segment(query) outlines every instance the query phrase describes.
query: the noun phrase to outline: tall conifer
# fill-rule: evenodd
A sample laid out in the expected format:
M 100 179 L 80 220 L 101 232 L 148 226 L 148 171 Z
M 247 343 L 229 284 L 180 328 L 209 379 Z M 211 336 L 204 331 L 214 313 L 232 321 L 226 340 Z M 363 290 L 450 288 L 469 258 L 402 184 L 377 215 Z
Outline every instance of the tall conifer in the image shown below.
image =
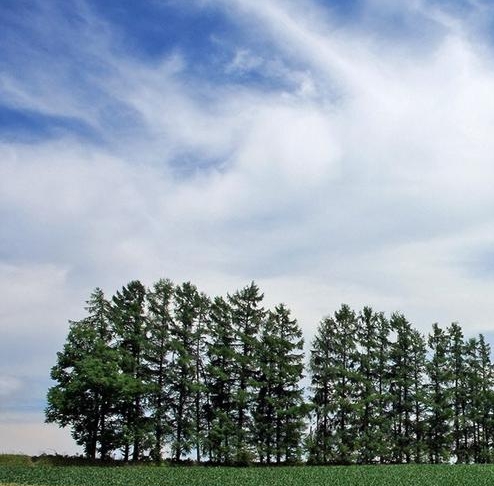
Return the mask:
M 148 313 L 146 330 L 147 346 L 145 357 L 147 364 L 147 380 L 150 386 L 149 395 L 149 411 L 151 418 L 154 437 L 151 453 L 153 459 L 157 462 L 161 462 L 165 440 L 171 431 L 169 410 L 171 405 L 170 384 L 168 379 L 170 355 L 170 330 L 173 325 L 173 310 L 174 284 L 168 280 L 161 279 L 153 285 L 152 289 L 147 293 Z
M 391 344 L 390 357 L 390 394 L 392 407 L 391 409 L 392 431 L 391 444 L 393 461 L 399 463 L 411 461 L 413 446 L 413 424 L 412 419 L 414 408 L 414 402 L 412 392 L 414 381 L 414 369 L 412 360 L 413 342 L 413 333 L 411 323 L 401 314 L 395 313 L 391 316 L 390 323 L 391 329 L 395 334 L 395 341 Z
M 170 364 L 169 373 L 170 389 L 171 447 L 173 459 L 178 462 L 196 446 L 195 436 L 196 430 L 195 396 L 196 390 L 196 344 L 197 320 L 201 313 L 201 299 L 196 287 L 189 282 L 175 288 L 174 301 L 174 317 L 170 330 Z
M 428 340 L 428 345 L 432 355 L 427 365 L 429 384 L 429 412 L 427 437 L 428 443 L 429 462 L 434 463 L 439 463 L 448 461 L 450 457 L 452 441 L 451 426 L 451 419 L 453 415 L 451 397 L 451 385 L 452 373 L 448 362 L 449 348 L 449 338 L 445 331 L 438 326 L 438 324 L 433 324 L 433 328 Z
M 276 307 L 274 311 L 270 311 L 262 329 L 258 351 L 259 375 L 257 382 L 256 408 L 254 414 L 255 436 L 258 454 L 261 463 L 265 462 L 269 464 L 274 461 L 279 464 L 283 460 L 290 462 L 298 461 L 301 453 L 300 447 L 305 409 L 303 405 L 303 392 L 300 386 L 303 370 L 303 344 L 302 333 L 296 321 L 292 319 L 288 308 L 281 304 Z
M 233 399 L 235 403 L 236 414 L 235 447 L 235 461 L 239 463 L 251 462 L 255 452 L 252 439 L 253 427 L 253 411 L 255 407 L 254 399 L 257 385 L 256 379 L 259 371 L 259 364 L 257 360 L 257 354 L 259 343 L 259 333 L 266 313 L 262 305 L 263 295 L 253 281 L 250 285 L 228 296 L 228 300 L 231 310 L 235 336 L 235 378 L 233 390 Z
M 215 297 L 210 308 L 207 351 L 206 382 L 208 400 L 206 405 L 207 433 L 206 445 L 209 452 L 209 459 L 216 463 L 230 464 L 234 461 L 235 453 L 233 438 L 235 434 L 235 404 L 233 395 L 236 366 L 235 362 L 236 352 L 234 347 L 236 340 L 232 320 L 231 307 L 223 297 Z
M 121 387 L 120 408 L 122 427 L 122 438 L 124 449 L 124 458 L 126 462 L 130 457 L 130 450 L 132 446 L 132 460 L 137 461 L 141 457 L 143 444 L 149 431 L 147 427 L 148 420 L 145 414 L 145 402 L 147 395 L 146 372 L 144 356 L 147 343 L 146 336 L 146 324 L 145 303 L 146 289 L 140 281 L 131 281 L 113 296 L 112 303 L 112 319 L 124 385 Z

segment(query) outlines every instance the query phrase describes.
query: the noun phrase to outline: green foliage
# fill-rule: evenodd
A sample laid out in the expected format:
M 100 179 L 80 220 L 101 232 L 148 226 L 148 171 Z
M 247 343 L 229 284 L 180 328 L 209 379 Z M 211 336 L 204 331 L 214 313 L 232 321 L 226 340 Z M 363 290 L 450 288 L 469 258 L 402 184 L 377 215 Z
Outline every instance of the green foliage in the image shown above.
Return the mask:
M 16 467 L 0 466 L 0 484 L 51 486 L 144 486 L 305 486 L 325 486 L 330 484 L 340 486 L 449 486 L 453 485 L 472 486 L 487 486 L 493 483 L 494 466 L 422 465 L 402 465 L 396 466 L 300 467 L 230 468 L 182 467 L 42 467 Z
M 346 305 L 342 305 L 339 311 L 335 312 L 334 317 L 325 318 L 321 323 L 313 345 L 310 364 L 311 382 L 311 387 L 313 391 L 313 401 L 316 420 L 315 429 L 309 452 L 311 460 L 316 463 L 350 464 L 354 459 L 357 448 L 358 426 L 357 421 L 360 378 L 358 371 L 359 358 L 357 348 L 357 319 L 355 313 Z
M 145 379 L 148 386 L 148 403 L 150 410 L 150 424 L 154 432 L 151 447 L 151 456 L 158 465 L 162 460 L 162 451 L 166 438 L 171 432 L 172 427 L 169 412 L 171 398 L 168 385 L 168 368 L 170 361 L 169 354 L 171 350 L 170 337 L 170 329 L 173 323 L 172 306 L 174 291 L 174 284 L 168 280 L 160 279 L 147 294 L 148 314 L 146 329 L 147 346 L 144 352 L 144 358 L 147 364 Z
M 171 443 L 172 455 L 177 462 L 185 455 L 190 452 L 195 444 L 200 440 L 199 436 L 201 427 L 200 406 L 200 379 L 198 375 L 202 360 L 202 343 L 203 313 L 206 303 L 195 286 L 188 282 L 175 289 L 174 313 L 175 317 L 170 326 L 170 339 L 169 343 L 171 351 L 170 366 L 168 377 L 170 391 Z M 196 452 L 199 457 L 199 445 Z
M 210 310 L 208 333 L 209 337 L 207 349 L 207 361 L 205 373 L 205 384 L 207 392 L 207 401 L 205 408 L 208 426 L 208 431 L 205 442 L 210 461 L 217 463 L 230 464 L 234 461 L 235 451 L 232 439 L 235 433 L 235 418 L 234 414 L 235 406 L 233 395 L 233 382 L 236 364 L 235 359 L 236 353 L 234 349 L 235 338 L 230 305 L 223 297 L 216 297 L 212 303 Z
M 59 467 L 76 466 L 80 467 L 85 466 L 94 466 L 103 467 L 121 464 L 121 463 L 111 458 L 99 459 L 90 458 L 82 456 L 71 456 L 59 454 L 41 454 L 43 455 L 31 457 L 32 464 L 37 467 Z
M 32 461 L 30 457 L 26 455 L 18 454 L 0 454 L 0 466 L 32 466 Z
M 254 427 L 253 418 L 255 407 L 254 402 L 260 365 L 257 359 L 260 342 L 260 332 L 266 313 L 262 305 L 264 296 L 253 281 L 250 285 L 228 296 L 228 301 L 230 308 L 234 333 L 233 349 L 234 353 L 234 366 L 232 378 L 232 397 L 234 405 L 234 462 L 239 463 L 250 462 L 254 455 Z
M 168 280 L 161 280 L 148 289 L 139 281 L 131 281 L 107 301 L 101 289 L 95 289 L 87 302 L 87 317 L 71 322 L 67 339 L 50 374 L 55 383 L 48 391 L 46 420 L 71 429 L 72 436 L 83 448 L 87 458 L 107 463 L 112 457 L 122 457 L 124 461 L 163 463 L 165 451 L 175 464 L 193 460 L 217 465 L 297 464 L 305 460 L 311 464 L 380 464 L 423 462 L 491 463 L 494 459 L 494 375 L 490 349 L 483 336 L 465 341 L 459 324 L 452 324 L 446 331 L 435 324 L 427 341 L 401 313 L 393 313 L 390 319 L 368 307 L 357 313 L 346 305 L 321 321 L 311 347 L 308 371 L 311 379 L 307 397 L 300 383 L 304 377 L 302 332 L 287 306 L 280 304 L 271 310 L 263 308 L 263 294 L 254 282 L 229 296 L 210 299 L 189 282 L 178 286 Z
M 356 405 L 357 421 L 360 425 L 357 446 L 357 462 L 365 464 L 374 463 L 377 459 L 382 460 L 389 455 L 390 422 L 388 412 L 390 400 L 390 395 L 388 391 L 390 374 L 389 369 L 389 323 L 382 313 L 376 313 L 369 307 L 364 307 L 358 318 L 358 324 L 356 336 L 359 344 L 358 361 L 358 378 L 360 382 L 358 389 L 358 400 Z
M 402 314 L 394 313 L 390 320 L 391 330 L 396 334 L 396 338 L 390 347 L 390 383 L 391 411 L 390 415 L 392 424 L 391 451 L 393 462 L 400 463 L 404 462 L 411 463 L 412 452 L 414 448 L 413 425 L 414 402 L 413 391 L 415 370 L 413 361 L 414 349 L 414 333 L 411 325 Z
M 450 364 L 448 359 L 449 347 L 449 341 L 447 333 L 436 324 L 434 324 L 432 332 L 429 336 L 428 343 L 432 353 L 431 358 L 427 364 L 427 368 L 429 381 L 429 404 L 430 408 L 427 434 L 429 457 L 430 463 L 439 463 L 448 461 L 450 457 L 452 407 L 451 398 L 451 382 L 452 376 Z
M 300 384 L 303 374 L 303 345 L 302 332 L 295 319 L 291 319 L 290 311 L 281 303 L 273 312 L 269 312 L 267 318 L 263 324 L 256 356 L 259 368 L 259 373 L 256 383 L 257 394 L 255 398 L 254 423 L 255 439 L 259 458 L 261 463 L 270 463 L 275 461 L 279 464 L 283 460 L 289 463 L 299 462 L 301 455 L 301 441 L 305 411 L 303 404 L 303 391 Z
M 148 421 L 145 415 L 145 401 L 148 390 L 146 382 L 146 366 L 144 360 L 145 350 L 147 345 L 146 332 L 145 302 L 146 290 L 140 281 L 131 281 L 128 285 L 123 287 L 112 299 L 112 320 L 115 337 L 114 347 L 119 356 L 120 370 L 121 374 L 118 407 L 119 418 L 121 427 L 119 431 L 121 441 L 124 451 L 124 459 L 128 460 L 132 448 L 132 460 L 136 461 L 140 459 L 143 447 L 149 433 L 147 426 Z
M 119 355 L 110 345 L 111 336 L 110 321 L 110 309 L 101 289 L 95 289 L 87 303 L 88 317 L 78 322 L 71 322 L 67 341 L 62 352 L 57 354 L 57 364 L 51 369 L 51 378 L 58 383 L 48 390 L 46 414 L 46 422 L 55 422 L 63 426 L 71 426 L 73 436 L 77 443 L 83 447 L 88 457 L 95 458 L 99 443 L 102 457 L 115 445 L 115 431 L 109 425 L 111 410 L 116 406 L 116 398 L 121 388 L 121 377 L 119 373 Z

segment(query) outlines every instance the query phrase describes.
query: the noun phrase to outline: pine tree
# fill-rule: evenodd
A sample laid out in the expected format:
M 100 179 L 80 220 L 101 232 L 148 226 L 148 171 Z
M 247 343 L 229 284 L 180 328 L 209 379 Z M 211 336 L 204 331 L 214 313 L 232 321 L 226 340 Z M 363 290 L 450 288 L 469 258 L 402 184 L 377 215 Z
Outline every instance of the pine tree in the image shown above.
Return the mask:
M 341 464 L 351 463 L 357 446 L 358 428 L 357 424 L 358 376 L 357 372 L 358 360 L 356 334 L 357 326 L 355 313 L 346 305 L 342 305 L 339 311 L 335 312 L 334 317 L 325 318 L 320 325 L 318 334 L 313 345 L 310 367 L 313 395 L 312 400 L 316 415 L 316 428 L 310 440 L 310 461 L 324 463 L 331 462 Z
M 336 376 L 335 369 L 335 354 L 333 348 L 333 343 L 336 339 L 336 325 L 331 317 L 326 317 L 319 324 L 312 344 L 310 353 L 309 372 L 311 380 L 311 399 L 312 407 L 315 418 L 314 428 L 308 438 L 308 462 L 314 464 L 326 464 L 334 461 L 333 426 L 333 419 L 334 407 L 332 398 L 334 394 L 334 388 Z
M 431 358 L 427 365 L 428 376 L 429 380 L 429 398 L 428 439 L 429 461 L 435 464 L 448 461 L 451 453 L 451 426 L 450 422 L 452 417 L 451 400 L 451 382 L 452 374 L 448 364 L 449 344 L 448 334 L 436 324 L 433 324 L 432 333 L 429 335 L 428 344 L 432 354 Z
M 465 376 L 466 398 L 462 412 L 465 418 L 464 431 L 464 443 L 465 463 L 475 462 L 479 462 L 480 455 L 479 448 L 478 420 L 480 405 L 479 395 L 480 383 L 479 379 L 480 375 L 478 355 L 478 340 L 475 338 L 469 338 L 465 344 L 465 366 L 466 372 Z
M 307 413 L 307 406 L 304 400 L 304 392 L 300 383 L 303 377 L 304 367 L 304 356 L 303 349 L 304 343 L 301 330 L 296 320 L 291 318 L 291 312 L 283 305 L 278 305 L 270 317 L 270 323 L 273 323 L 274 332 L 279 338 L 277 349 L 278 360 L 277 364 L 278 378 L 275 390 L 275 396 L 278 401 L 276 427 L 276 461 L 278 465 L 284 456 L 285 463 L 299 462 L 301 454 L 301 440 Z
M 190 452 L 195 444 L 196 421 L 195 405 L 196 381 L 196 344 L 197 320 L 201 312 L 201 299 L 196 287 L 188 281 L 175 289 L 174 308 L 174 317 L 170 329 L 170 351 L 171 349 L 169 376 L 170 384 L 170 402 L 171 433 L 172 441 L 171 446 L 173 459 L 177 462 L 181 460 L 182 456 Z
M 173 301 L 175 286 L 170 280 L 161 279 L 153 285 L 152 290 L 147 293 L 147 299 L 148 311 L 146 331 L 147 343 L 145 354 L 147 373 L 146 378 L 149 385 L 149 409 L 154 436 L 151 452 L 152 458 L 159 464 L 162 459 L 162 451 L 165 441 L 171 430 L 169 411 L 171 405 L 170 386 L 168 378 L 170 354 L 170 329 L 173 325 Z
M 425 338 L 416 330 L 412 328 L 410 356 L 412 374 L 411 387 L 411 399 L 413 403 L 413 423 L 412 427 L 413 433 L 413 443 L 411 447 L 415 463 L 422 463 L 424 459 L 427 448 L 426 439 L 426 426 L 427 420 L 426 416 L 427 396 L 427 391 L 425 383 L 426 367 L 426 345 Z
M 265 462 L 269 464 L 274 460 L 279 464 L 283 459 L 288 462 L 295 462 L 301 457 L 300 445 L 302 430 L 304 425 L 303 416 L 305 412 L 303 404 L 303 392 L 300 386 L 303 369 L 303 344 L 302 333 L 296 321 L 291 318 L 289 309 L 281 303 L 274 311 L 270 311 L 262 329 L 258 351 L 259 375 L 257 386 L 256 408 L 254 416 L 255 435 L 258 453 L 261 463 Z
M 205 450 L 206 439 L 207 435 L 207 419 L 206 415 L 207 407 L 207 398 L 206 375 L 207 333 L 209 316 L 210 300 L 205 294 L 201 293 L 197 299 L 197 310 L 198 312 L 194 332 L 194 367 L 195 371 L 194 382 L 194 401 L 195 429 L 194 434 L 196 454 L 196 460 L 199 464 L 201 460 L 201 450 Z
M 67 339 L 63 351 L 57 354 L 57 364 L 51 369 L 51 378 L 58 383 L 49 389 L 47 398 L 46 421 L 58 423 L 62 427 L 71 426 L 72 435 L 78 444 L 82 445 L 87 456 L 95 459 L 99 447 L 100 455 L 104 460 L 117 441 L 113 420 L 114 398 L 119 392 L 119 380 L 117 355 L 111 347 L 112 336 L 109 318 L 109 305 L 101 289 L 95 288 L 87 303 L 88 316 L 80 321 L 72 321 Z
M 466 378 L 467 374 L 466 361 L 466 350 L 463 333 L 461 327 L 456 323 L 452 323 L 448 330 L 448 335 L 450 344 L 448 353 L 449 367 L 451 374 L 451 395 L 453 415 L 453 421 L 452 438 L 453 446 L 452 453 L 456 457 L 456 463 L 463 463 L 467 462 L 468 437 L 467 428 L 466 409 L 467 393 Z
M 493 436 L 493 401 L 494 397 L 493 388 L 494 384 L 493 377 L 493 370 L 490 355 L 491 353 L 489 344 L 485 340 L 484 336 L 480 333 L 477 343 L 477 358 L 478 362 L 477 369 L 478 376 L 477 381 L 478 386 L 474 396 L 476 405 L 475 407 L 476 413 L 474 422 L 476 431 L 477 442 L 476 457 L 476 462 L 481 463 L 488 463 L 492 461 L 492 454 L 491 447 Z
M 335 430 L 337 450 L 337 462 L 343 464 L 351 463 L 356 449 L 356 440 L 358 433 L 356 426 L 356 402 L 358 398 L 358 389 L 359 377 L 356 371 L 358 365 L 357 342 L 356 338 L 357 324 L 355 313 L 346 305 L 342 305 L 339 311 L 335 312 L 335 321 L 338 331 L 338 340 L 335 344 L 338 358 L 337 367 L 337 378 L 335 386 Z
M 364 464 L 368 464 L 373 462 L 384 453 L 383 444 L 387 436 L 383 432 L 383 419 L 385 412 L 385 387 L 383 382 L 386 374 L 388 347 L 389 343 L 387 342 L 388 326 L 387 322 L 382 314 L 375 313 L 370 307 L 364 307 L 358 318 L 356 338 L 358 342 L 358 367 L 356 377 L 358 381 L 357 421 L 358 427 L 358 454 L 357 461 Z
M 484 337 L 481 333 L 477 339 L 471 338 L 467 344 L 467 352 L 468 374 L 467 384 L 470 401 L 470 405 L 467 413 L 470 426 L 470 452 L 469 456 L 477 463 L 484 463 L 492 461 L 491 445 L 493 437 L 492 403 L 494 398 L 493 393 L 493 373 L 490 355 L 490 347 L 485 341 Z
M 235 434 L 235 425 L 233 392 L 235 368 L 235 359 L 236 353 L 234 348 L 235 338 L 232 320 L 231 309 L 227 301 L 221 297 L 216 297 L 210 307 L 207 352 L 206 381 L 208 398 L 206 410 L 207 424 L 207 446 L 210 461 L 217 463 L 229 464 L 233 463 L 235 451 L 232 439 Z
M 128 462 L 130 455 L 130 449 L 132 445 L 132 461 L 138 461 L 142 454 L 142 446 L 148 434 L 148 421 L 145 415 L 145 400 L 147 391 L 146 378 L 147 373 L 144 360 L 145 349 L 147 344 L 146 335 L 146 324 L 145 305 L 146 289 L 140 281 L 131 281 L 113 296 L 112 315 L 122 374 L 122 380 L 126 381 L 122 389 L 121 399 L 119 404 L 122 424 L 122 437 L 124 449 L 124 460 Z
M 379 457 L 379 462 L 383 464 L 390 461 L 391 453 L 392 423 L 390 412 L 392 401 L 390 390 L 391 375 L 390 368 L 391 343 L 390 338 L 390 323 L 383 313 L 379 313 L 376 323 L 377 329 L 377 337 L 376 368 L 375 373 L 376 383 L 375 387 L 377 396 L 375 424 L 377 429 L 375 438 L 377 443 L 376 451 Z
M 253 458 L 254 451 L 252 445 L 253 414 L 256 380 L 260 365 L 257 361 L 258 335 L 265 317 L 265 311 L 262 305 L 263 295 L 253 281 L 250 285 L 228 297 L 228 301 L 231 308 L 235 337 L 235 378 L 234 387 L 232 391 L 235 404 L 235 462 L 240 463 L 249 463 Z
M 411 462 L 412 451 L 414 447 L 412 434 L 413 428 L 412 420 L 414 405 L 412 390 L 414 379 L 414 371 L 411 357 L 413 342 L 413 333 L 411 325 L 402 314 L 395 313 L 391 316 L 390 323 L 391 329 L 396 335 L 396 341 L 391 345 L 390 354 L 390 393 L 392 405 L 391 413 L 392 427 L 392 436 L 391 444 L 393 461 L 397 463 Z

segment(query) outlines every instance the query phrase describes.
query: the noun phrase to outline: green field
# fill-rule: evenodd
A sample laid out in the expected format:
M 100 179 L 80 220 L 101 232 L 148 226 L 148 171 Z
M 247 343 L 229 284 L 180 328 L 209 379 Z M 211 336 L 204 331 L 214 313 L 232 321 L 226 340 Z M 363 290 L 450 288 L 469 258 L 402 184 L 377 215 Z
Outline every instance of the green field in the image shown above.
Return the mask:
M 365 485 L 384 486 L 400 486 L 404 485 L 431 486 L 485 486 L 494 484 L 494 466 L 473 465 L 469 466 L 444 465 L 434 466 L 430 465 L 418 466 L 413 465 L 387 466 L 347 466 L 333 467 L 313 466 L 256 468 L 196 467 L 155 467 L 151 466 L 107 467 L 59 467 L 12 465 L 1 465 L 0 470 L 0 485 L 105 486 L 265 486 L 361 486 Z

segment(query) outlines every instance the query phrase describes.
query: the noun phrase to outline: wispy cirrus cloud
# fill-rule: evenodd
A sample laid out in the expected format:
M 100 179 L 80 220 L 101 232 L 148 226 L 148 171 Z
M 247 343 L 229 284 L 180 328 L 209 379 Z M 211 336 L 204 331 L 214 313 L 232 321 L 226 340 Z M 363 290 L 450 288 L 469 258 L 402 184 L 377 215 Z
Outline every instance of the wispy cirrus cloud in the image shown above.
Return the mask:
M 83 315 L 83 302 L 93 287 L 102 286 L 109 294 L 134 277 L 150 284 L 162 275 L 180 281 L 190 279 L 208 293 L 226 293 L 256 278 L 266 293 L 267 303 L 288 302 L 310 338 L 319 319 L 344 301 L 358 307 L 368 303 L 387 312 L 400 309 L 424 331 L 434 321 L 460 320 L 468 333 L 491 329 L 490 312 L 494 283 L 487 271 L 493 232 L 492 151 L 494 69 L 492 47 L 485 28 L 493 10 L 484 2 L 357 2 L 329 8 L 321 2 L 233 1 L 158 4 L 146 13 L 144 26 L 129 21 L 137 13 L 81 1 L 69 7 L 60 2 L 37 2 L 32 9 L 2 5 L 0 85 L 0 198 L 2 225 L 0 264 L 0 289 L 9 301 L 2 311 L 3 346 L 11 358 L 0 361 L 0 383 L 6 396 L 15 396 L 11 383 L 25 383 L 33 379 L 43 383 L 67 332 L 67 319 Z M 43 401 L 40 389 L 23 395 L 25 403 Z M 169 18 L 177 20 L 193 42 L 171 25 Z

